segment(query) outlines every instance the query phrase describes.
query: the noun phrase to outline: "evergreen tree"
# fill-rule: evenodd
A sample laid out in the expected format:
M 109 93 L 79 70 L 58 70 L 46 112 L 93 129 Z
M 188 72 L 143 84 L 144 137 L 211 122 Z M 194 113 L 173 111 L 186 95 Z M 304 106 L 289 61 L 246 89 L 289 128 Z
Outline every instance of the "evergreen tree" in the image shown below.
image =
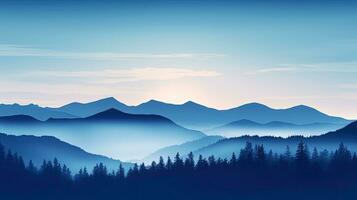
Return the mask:
M 255 146 L 255 158 L 256 162 L 260 165 L 264 164 L 266 160 L 266 156 L 265 151 L 263 145 L 259 145 Z
M 296 167 L 301 170 L 303 169 L 306 170 L 308 166 L 309 162 L 309 153 L 306 145 L 302 140 L 298 145 L 296 153 L 295 158 Z
M 116 175 L 117 179 L 122 180 L 124 180 L 125 176 L 125 172 L 124 169 L 122 165 L 122 163 L 120 163 L 119 167 L 116 173 Z
M 163 172 L 165 169 L 165 164 L 164 160 L 162 156 L 160 156 L 159 161 L 157 165 L 157 167 L 158 171 Z
M 230 160 L 230 164 L 233 166 L 235 166 L 237 162 L 237 159 L 235 153 L 233 152 Z
M 253 150 L 252 143 L 248 142 L 246 142 L 246 144 L 244 148 L 240 151 L 239 160 L 238 160 L 241 166 L 243 166 L 243 167 L 251 165 L 253 162 Z
M 5 160 L 5 149 L 3 145 L 2 144 L 1 142 L 0 144 L 0 167 L 4 164 Z
M 184 165 L 186 170 L 193 170 L 195 165 L 194 156 L 192 152 L 190 152 L 185 160 L 185 161 Z
M 208 159 L 208 165 L 211 167 L 215 167 L 216 165 L 216 161 L 214 156 L 212 155 L 213 156 L 209 156 Z
M 172 170 L 173 168 L 173 164 L 170 157 L 168 156 L 167 162 L 166 165 L 166 169 L 168 170 Z
M 174 160 L 174 168 L 177 169 L 183 169 L 184 165 L 184 163 L 182 159 L 181 158 L 179 153 L 177 153 Z
M 292 156 L 290 150 L 290 148 L 287 144 L 286 149 L 286 150 L 284 154 L 284 158 L 289 162 L 290 162 Z
M 33 160 L 30 160 L 28 166 L 27 165 L 27 169 L 31 174 L 35 175 L 33 174 L 37 174 L 37 169 L 34 165 L 32 161 Z

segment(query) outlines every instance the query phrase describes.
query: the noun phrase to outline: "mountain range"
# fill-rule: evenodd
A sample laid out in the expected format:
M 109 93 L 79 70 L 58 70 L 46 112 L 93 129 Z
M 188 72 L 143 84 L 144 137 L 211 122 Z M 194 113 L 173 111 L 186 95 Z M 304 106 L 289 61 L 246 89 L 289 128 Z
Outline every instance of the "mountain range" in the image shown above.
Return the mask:
M 220 135 L 228 137 L 233 137 L 245 135 L 276 136 L 281 136 L 285 137 L 295 135 L 306 135 L 304 136 L 319 135 L 328 132 L 332 130 L 336 130 L 344 127 L 344 124 L 320 123 L 315 123 L 299 125 L 291 123 L 284 122 L 278 121 L 274 121 L 266 123 L 258 123 L 253 121 L 247 120 L 238 120 L 222 126 L 210 130 L 204 131 L 207 133 Z
M 129 106 L 111 97 L 88 103 L 81 103 L 75 102 L 57 108 L 41 107 L 33 105 L 21 106 L 16 104 L 12 105 L 0 105 L 0 110 L 1 116 L 17 115 L 21 114 L 28 115 L 40 120 L 46 120 L 49 118 L 74 118 L 79 117 L 84 118 L 112 108 L 128 113 L 135 114 L 151 114 L 163 116 L 186 128 L 201 130 L 207 130 L 236 121 L 245 119 L 260 123 L 268 123 L 274 121 L 278 121 L 300 125 L 306 124 L 319 123 L 340 124 L 345 125 L 352 121 L 337 117 L 331 116 L 323 113 L 313 108 L 307 106 L 301 105 L 285 109 L 276 109 L 257 103 L 251 103 L 230 109 L 222 110 L 207 107 L 191 101 L 181 104 L 171 104 L 153 100 L 134 106 Z M 35 112 L 31 113 L 32 107 L 36 107 Z M 42 115 L 38 113 L 46 113 Z M 6 110 L 6 112 L 1 111 Z
M 61 164 L 66 164 L 74 174 L 81 168 L 86 166 L 89 171 L 97 164 L 101 162 L 107 166 L 108 170 L 117 170 L 120 163 L 127 169 L 133 165 L 129 163 L 126 163 L 103 156 L 89 153 L 78 147 L 71 145 L 51 136 L 44 136 L 38 137 L 30 135 L 22 135 L 20 136 L 8 135 L 0 133 L 0 143 L 4 145 L 5 149 L 11 149 L 12 153 L 16 153 L 22 156 L 26 164 L 27 164 L 31 159 L 36 167 L 40 167 L 44 160 L 51 161 L 56 157 Z
M 264 145 L 267 154 L 270 150 L 275 153 L 285 153 L 288 145 L 291 153 L 293 155 L 299 142 L 303 141 L 309 146 L 310 154 L 315 146 L 319 152 L 326 149 L 328 152 L 336 150 L 341 142 L 345 144 L 352 152 L 357 152 L 357 120 L 338 130 L 329 132 L 321 135 L 306 137 L 297 135 L 284 138 L 285 137 L 265 136 L 253 136 L 247 135 L 238 137 L 226 138 L 219 136 L 209 136 L 196 140 L 177 145 L 174 145 L 162 148 L 147 156 L 142 161 L 149 163 L 153 160 L 157 161 L 161 155 L 165 160 L 169 155 L 172 159 L 177 153 L 185 157 L 189 152 L 193 152 L 196 158 L 200 155 L 207 157 L 213 155 L 217 158 L 223 158 L 230 159 L 233 152 L 237 155 L 239 155 L 241 149 L 245 147 L 246 143 L 249 142 L 255 145 Z M 251 124 L 251 122 L 246 121 L 247 124 Z
M 50 118 L 73 118 L 77 117 L 77 116 L 64 112 L 47 108 L 41 107 L 37 105 L 33 104 L 26 105 L 12 104 L 0 104 L 0 116 L 24 115 L 26 115 L 31 116 L 39 120 L 46 120 Z
M 111 109 L 101 112 L 85 118 L 70 118 L 58 119 L 50 118 L 45 121 L 38 120 L 30 116 L 22 115 L 9 116 L 5 117 L 0 117 L 0 131 L 3 132 L 17 135 L 30 134 L 38 136 L 48 135 L 53 136 L 89 151 L 116 158 L 127 160 L 141 158 L 151 152 L 166 146 L 198 139 L 206 135 L 201 132 L 187 129 L 180 126 L 168 119 L 164 117 L 156 115 L 130 114 L 111 108 Z
M 293 136 L 285 138 L 282 137 L 266 136 L 261 137 L 257 136 L 244 136 L 231 138 L 220 140 L 215 143 L 196 150 L 193 152 L 197 155 L 202 154 L 200 155 L 206 156 L 215 155 L 216 157 L 229 158 L 234 151 L 236 155 L 239 155 L 240 149 L 245 146 L 246 142 L 250 142 L 254 145 L 264 145 L 267 151 L 271 150 L 277 153 L 282 153 L 286 150 L 286 146 L 289 146 L 292 153 L 294 153 L 299 142 L 304 141 L 308 145 L 310 152 L 316 147 L 320 151 L 326 149 L 329 151 L 336 150 L 341 142 L 345 144 L 352 152 L 357 152 L 357 120 L 344 127 L 338 130 L 326 133 L 321 135 L 315 136 L 306 137 L 300 136 Z

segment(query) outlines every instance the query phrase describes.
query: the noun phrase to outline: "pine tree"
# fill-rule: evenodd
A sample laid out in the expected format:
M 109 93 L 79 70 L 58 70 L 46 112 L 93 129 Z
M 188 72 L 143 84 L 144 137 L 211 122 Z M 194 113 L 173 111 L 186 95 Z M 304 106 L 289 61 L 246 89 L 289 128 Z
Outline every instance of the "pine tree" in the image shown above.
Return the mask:
M 230 161 L 230 165 L 234 166 L 235 164 L 236 166 L 237 160 L 237 159 L 235 154 L 233 151 Z
M 145 175 L 147 173 L 147 169 L 144 163 L 142 163 L 139 167 L 139 172 L 141 175 Z M 155 169 L 154 169 L 150 167 L 150 170 L 154 171 Z M 154 162 L 155 167 L 154 168 L 156 167 L 156 165 Z
M 64 164 L 62 168 L 62 173 L 61 173 L 63 177 L 67 180 L 71 179 L 71 172 L 69 168 Z
M 266 159 L 265 151 L 263 145 L 258 145 L 254 148 L 256 149 L 255 152 L 255 159 L 258 164 L 261 165 L 265 163 Z
M 214 156 L 212 155 L 213 156 L 209 156 L 208 161 L 208 165 L 211 167 L 215 167 L 216 165 L 216 161 Z
M 195 165 L 194 158 L 194 156 L 192 152 L 190 152 L 185 160 L 184 167 L 185 165 L 185 169 L 189 171 L 189 170 L 193 170 Z
M 32 161 L 33 160 L 30 160 L 28 166 L 27 165 L 27 170 L 32 174 L 37 174 L 37 169 L 34 165 Z
M 291 154 L 289 145 L 287 145 L 286 148 L 286 150 L 284 154 L 284 158 L 289 162 L 290 162 L 292 155 Z
M 242 167 L 243 166 L 250 166 L 248 165 L 252 164 L 253 160 L 253 150 L 252 143 L 248 142 L 246 142 L 246 145 L 244 149 L 241 149 L 239 157 L 239 160 L 238 160 Z
M 166 169 L 168 170 L 172 170 L 173 168 L 173 164 L 170 157 L 168 156 L 167 162 L 166 165 Z
M 177 153 L 174 160 L 174 168 L 177 169 L 182 169 L 184 166 L 183 160 L 181 158 L 179 153 Z
M 123 167 L 121 162 L 119 166 L 119 167 L 116 173 L 116 175 L 117 179 L 122 180 L 124 180 L 125 176 L 124 168 Z
M 158 165 L 157 166 L 159 172 L 163 172 L 165 168 L 165 164 L 164 160 L 162 156 L 160 156 Z
M 298 145 L 295 158 L 296 166 L 300 169 L 306 169 L 308 167 L 309 161 L 309 153 L 306 145 L 302 140 Z
M 317 163 L 319 159 L 319 155 L 316 147 L 314 147 L 313 152 L 311 158 L 313 162 Z
M 3 163 L 4 165 L 5 159 L 5 149 L 1 142 L 0 143 L 0 168 Z

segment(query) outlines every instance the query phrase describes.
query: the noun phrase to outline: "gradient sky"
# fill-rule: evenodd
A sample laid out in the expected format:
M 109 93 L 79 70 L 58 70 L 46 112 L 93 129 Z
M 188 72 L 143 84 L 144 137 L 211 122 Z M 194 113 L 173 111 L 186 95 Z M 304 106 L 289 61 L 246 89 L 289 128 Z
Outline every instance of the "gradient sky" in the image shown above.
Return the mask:
M 356 1 L 325 1 L 319 0 L 303 1 L 230 1 L 226 0 L 164 1 L 103 1 L 33 0 L 15 1 L 1 0 L 0 8 L 0 103 L 34 103 L 46 106 L 57 106 L 73 101 L 89 101 L 104 97 L 113 96 L 126 104 L 133 105 L 152 99 L 175 103 L 181 103 L 191 100 L 216 108 L 227 108 L 250 102 L 260 102 L 276 108 L 283 108 L 301 104 L 312 106 L 330 114 L 357 119 L 357 6 Z

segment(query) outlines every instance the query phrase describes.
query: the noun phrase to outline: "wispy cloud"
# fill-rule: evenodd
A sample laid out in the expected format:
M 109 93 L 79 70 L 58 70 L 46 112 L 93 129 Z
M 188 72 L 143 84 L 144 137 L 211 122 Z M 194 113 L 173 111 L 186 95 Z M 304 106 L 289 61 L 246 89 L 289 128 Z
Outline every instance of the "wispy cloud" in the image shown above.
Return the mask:
M 357 84 L 341 84 L 339 87 L 343 89 L 357 89 Z
M 294 71 L 298 70 L 298 68 L 290 67 L 277 67 L 275 68 L 266 68 L 257 70 L 258 73 L 263 73 L 278 72 L 287 72 Z
M 190 77 L 214 77 L 222 75 L 219 72 L 211 70 L 197 70 L 193 69 L 173 68 L 163 68 L 147 67 L 145 68 L 119 69 L 103 70 L 81 71 L 39 71 L 31 72 L 31 76 L 36 76 L 49 77 L 47 76 L 62 78 L 70 78 L 87 79 L 99 83 L 111 84 L 124 82 L 143 81 L 166 80 L 170 80 L 183 78 Z
M 249 73 L 248 74 L 270 73 L 277 73 L 298 72 L 325 72 L 346 73 L 357 73 L 357 62 L 333 62 L 329 63 L 323 63 L 301 64 L 281 64 L 276 66 L 261 68 L 256 70 Z
M 198 59 L 217 58 L 227 56 L 223 54 L 207 53 L 181 53 L 163 54 L 141 53 L 127 53 L 105 52 L 76 52 L 58 51 L 47 49 L 35 48 L 30 46 L 16 45 L 0 44 L 0 56 L 3 57 L 55 57 L 71 59 L 79 59 L 102 60 L 112 60 L 135 59 Z

